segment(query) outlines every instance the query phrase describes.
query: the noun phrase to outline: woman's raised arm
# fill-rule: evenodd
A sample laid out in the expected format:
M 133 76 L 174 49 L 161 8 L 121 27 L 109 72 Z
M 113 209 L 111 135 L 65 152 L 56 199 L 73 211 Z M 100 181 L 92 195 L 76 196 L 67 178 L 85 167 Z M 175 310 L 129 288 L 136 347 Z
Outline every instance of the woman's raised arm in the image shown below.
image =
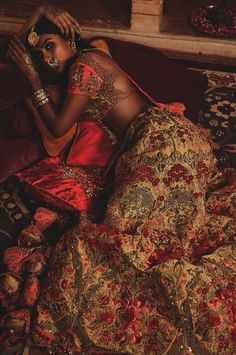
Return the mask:
M 21 39 L 24 40 L 26 35 L 32 26 L 36 24 L 40 18 L 42 15 L 43 17 L 43 6 L 39 6 L 34 10 L 32 14 L 27 20 L 23 26 L 21 28 L 18 34 Z
M 51 5 L 44 5 L 37 7 L 34 11 L 32 15 L 22 27 L 20 30 L 19 35 L 23 40 L 25 36 L 28 32 L 38 21 L 42 16 L 46 18 L 56 25 L 59 29 L 64 37 L 69 38 L 69 37 L 73 40 L 75 40 L 76 34 L 81 32 L 80 26 L 77 20 L 66 11 Z
M 19 38 L 16 36 L 11 41 L 9 47 L 9 56 L 16 64 L 25 75 L 29 82 L 33 92 L 34 92 L 33 99 L 40 113 L 43 120 L 50 131 L 55 137 L 60 137 L 67 133 L 74 123 L 78 120 L 79 116 L 84 110 L 89 100 L 88 96 L 68 94 L 59 112 L 55 107 L 48 97 L 45 90 L 42 88 L 42 84 L 40 76 L 36 68 L 29 52 Z M 38 100 L 44 105 L 37 105 Z

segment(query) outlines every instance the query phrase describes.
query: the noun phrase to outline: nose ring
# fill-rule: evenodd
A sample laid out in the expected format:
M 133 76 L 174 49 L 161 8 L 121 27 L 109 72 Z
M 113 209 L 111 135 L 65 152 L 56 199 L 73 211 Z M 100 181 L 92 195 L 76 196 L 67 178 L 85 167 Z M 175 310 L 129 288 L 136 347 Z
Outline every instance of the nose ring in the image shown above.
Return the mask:
M 46 62 L 50 68 L 56 68 L 58 66 L 59 62 L 56 58 L 50 57 L 52 58 L 48 58 L 46 61 Z

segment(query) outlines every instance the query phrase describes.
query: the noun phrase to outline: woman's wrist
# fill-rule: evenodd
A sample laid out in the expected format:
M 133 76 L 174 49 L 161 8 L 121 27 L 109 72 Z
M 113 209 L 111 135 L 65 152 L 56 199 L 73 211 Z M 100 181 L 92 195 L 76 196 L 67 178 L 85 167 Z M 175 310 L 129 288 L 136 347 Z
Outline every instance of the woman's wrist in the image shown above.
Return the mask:
M 38 73 L 34 67 L 28 69 L 28 73 L 26 75 L 30 85 L 32 89 L 32 91 L 36 91 L 42 88 L 42 84 L 41 79 Z
M 25 73 L 31 87 L 33 91 L 35 91 L 42 87 L 42 85 L 40 77 L 33 64 L 32 61 L 27 65 Z
M 30 81 L 30 84 L 33 92 L 37 91 L 42 88 L 42 84 L 40 79 L 39 77 L 35 79 Z

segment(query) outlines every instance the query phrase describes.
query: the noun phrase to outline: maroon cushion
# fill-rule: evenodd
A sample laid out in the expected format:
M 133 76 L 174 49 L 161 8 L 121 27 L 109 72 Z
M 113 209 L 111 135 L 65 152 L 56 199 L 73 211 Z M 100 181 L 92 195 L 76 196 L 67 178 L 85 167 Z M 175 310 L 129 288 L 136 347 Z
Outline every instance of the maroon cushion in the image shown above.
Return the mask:
M 16 103 L 22 101 L 20 100 L 31 92 L 29 84 L 25 76 L 15 64 L 11 63 L 6 59 L 6 55 L 9 42 L 11 37 L 10 35 L 0 38 L 0 103 L 0 107 L 1 115 L 4 109 L 4 119 L 6 120 L 5 127 L 8 123 L 7 121 L 11 121 L 11 123 L 15 129 L 20 135 L 31 132 L 33 130 L 31 117 L 29 117 L 29 113 L 25 104 L 20 103 L 17 107 L 14 107 Z
M 0 112 L 0 150 L 1 154 L 0 165 L 0 182 L 4 181 L 8 177 L 14 173 L 30 165 L 45 156 L 45 150 L 41 138 L 29 116 L 27 116 L 28 113 L 24 105 L 15 105 L 15 106 Z
M 5 58 L 9 41 L 9 37 L 0 38 L 0 84 L 1 82 L 0 89 L 0 108 L 1 110 L 12 105 L 30 92 L 30 87 L 28 81 L 24 75 L 16 65 L 12 63 L 8 63 Z
M 10 131 L 8 135 L 9 135 L 11 131 L 11 136 L 13 135 L 17 137 L 27 136 L 31 138 L 35 136 L 37 129 L 34 120 L 32 112 L 27 104 L 24 100 L 15 102 L 17 103 L 1 111 L 0 109 L 0 115 L 2 122 L 3 129 Z
M 42 158 L 45 154 L 44 146 L 32 120 L 30 113 L 27 107 L 21 99 L 30 92 L 30 87 L 24 75 L 15 65 L 7 63 L 5 57 L 7 50 L 10 36 L 5 36 L 0 39 L 0 124 L 0 150 L 1 154 L 0 165 L 0 183 L 17 171 L 28 166 L 34 162 Z
M 174 102 L 183 102 L 186 107 L 186 116 L 196 123 L 207 84 L 207 76 L 199 72 L 174 63 L 169 59 L 159 50 L 135 43 L 131 43 L 104 37 L 97 37 L 105 40 L 108 45 L 113 58 L 118 62 L 122 69 L 126 72 L 153 98 L 157 101 L 165 103 Z
M 1 81 L 0 90 L 0 110 L 10 106 L 27 94 L 29 94 L 29 87 L 25 77 L 23 74 L 16 66 L 2 63 L 0 63 L 0 83 Z M 4 85 L 1 84 L 4 83 Z
M 0 183 L 6 179 L 11 175 L 16 172 L 30 165 L 38 160 L 44 156 L 45 154 L 42 144 L 41 146 L 36 139 L 24 137 L 4 138 L 0 137 L 0 149 L 1 153 L 0 166 Z

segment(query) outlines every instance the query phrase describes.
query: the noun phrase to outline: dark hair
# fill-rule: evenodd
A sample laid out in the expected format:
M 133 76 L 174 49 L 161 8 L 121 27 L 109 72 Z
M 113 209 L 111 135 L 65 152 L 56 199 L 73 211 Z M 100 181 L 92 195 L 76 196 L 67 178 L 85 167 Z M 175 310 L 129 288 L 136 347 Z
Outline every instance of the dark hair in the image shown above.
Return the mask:
M 41 17 L 38 22 L 34 25 L 34 30 L 38 35 L 47 34 L 45 33 L 51 34 L 55 34 L 62 35 L 58 27 L 52 22 L 46 18 L 45 17 Z
M 47 34 L 56 34 L 62 36 L 60 37 L 64 37 L 59 28 L 52 22 L 46 18 L 45 17 L 41 17 L 38 22 L 34 25 L 34 27 L 33 31 L 35 31 L 38 35 Z M 82 49 L 93 48 L 86 40 L 81 39 L 79 34 L 77 33 L 76 32 L 75 45 L 76 43 L 76 48 L 78 51 Z M 31 31 L 31 28 L 27 33 L 26 38 L 26 42 L 28 37 L 28 36 Z M 29 49 L 33 49 L 32 48 L 27 42 L 26 44 Z

